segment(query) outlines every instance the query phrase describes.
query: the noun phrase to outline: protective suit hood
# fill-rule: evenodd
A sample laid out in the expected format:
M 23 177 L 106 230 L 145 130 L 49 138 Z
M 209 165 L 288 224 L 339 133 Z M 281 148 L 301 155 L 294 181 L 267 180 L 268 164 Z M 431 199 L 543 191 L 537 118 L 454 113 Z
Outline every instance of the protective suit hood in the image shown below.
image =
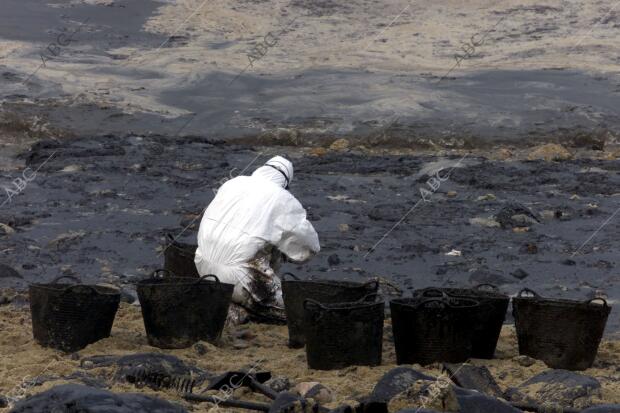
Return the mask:
M 261 166 L 252 173 L 252 177 L 262 178 L 272 182 L 283 188 L 288 188 L 293 178 L 294 171 L 293 164 L 285 158 L 280 156 L 276 156 L 267 161 L 264 166 Z

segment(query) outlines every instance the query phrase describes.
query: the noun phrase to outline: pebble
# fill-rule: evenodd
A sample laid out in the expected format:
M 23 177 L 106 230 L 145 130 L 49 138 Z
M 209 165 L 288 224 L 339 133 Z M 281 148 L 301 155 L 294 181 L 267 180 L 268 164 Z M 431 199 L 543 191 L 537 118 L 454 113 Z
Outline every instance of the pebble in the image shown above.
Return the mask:
M 449 198 L 453 198 L 457 196 L 457 192 L 455 191 L 448 191 L 446 194 L 447 197 Z
M 333 399 L 333 395 L 331 391 L 320 383 L 318 382 L 303 382 L 295 386 L 295 390 L 301 397 L 313 399 L 321 404 L 325 404 L 330 403 Z
M 72 173 L 82 171 L 83 169 L 80 165 L 74 164 L 66 166 L 59 172 L 69 173 Z
M 530 231 L 530 227 L 515 227 L 511 230 L 515 233 L 521 233 L 528 232 Z
M 495 220 L 495 219 L 491 217 L 487 218 L 479 217 L 475 217 L 477 218 L 470 218 L 469 221 L 470 225 L 476 225 L 491 228 L 495 228 L 495 227 L 499 228 L 501 226 L 500 223 Z
M 234 340 L 232 344 L 233 348 L 241 350 L 242 349 L 246 349 L 250 347 L 250 344 L 245 341 L 237 339 L 235 340 Z
M 345 232 L 349 231 L 350 228 L 348 224 L 345 223 L 337 225 L 340 232 Z
M 525 367 L 529 367 L 535 364 L 536 360 L 526 355 L 521 355 L 514 357 L 513 360 L 514 361 L 521 366 Z

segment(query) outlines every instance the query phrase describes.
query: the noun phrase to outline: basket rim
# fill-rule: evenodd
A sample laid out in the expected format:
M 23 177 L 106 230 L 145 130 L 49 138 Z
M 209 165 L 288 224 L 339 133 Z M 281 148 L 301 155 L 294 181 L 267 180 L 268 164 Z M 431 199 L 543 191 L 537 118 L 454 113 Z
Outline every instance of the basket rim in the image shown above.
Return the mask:
M 364 309 L 369 308 L 375 306 L 385 306 L 385 301 L 383 298 L 379 298 L 374 301 L 366 302 L 353 301 L 351 302 L 327 303 L 318 303 L 323 307 L 322 310 L 347 310 L 347 311 L 359 309 Z M 303 311 L 308 311 L 305 307 Z
M 432 287 L 432 289 L 440 290 L 444 292 L 448 295 L 457 298 L 470 298 L 467 296 L 462 296 L 455 293 L 458 291 L 464 291 L 470 292 L 474 295 L 478 295 L 482 299 L 505 299 L 510 300 L 510 296 L 507 294 L 501 292 L 495 291 L 477 290 L 473 288 L 461 287 Z M 415 297 L 416 292 L 422 292 L 428 289 L 426 288 L 422 288 L 420 289 L 415 289 L 413 293 Z
M 87 287 L 95 289 L 98 294 L 103 295 L 109 295 L 113 296 L 116 295 L 121 296 L 121 290 L 122 289 L 106 285 L 90 284 L 78 284 L 56 283 L 33 283 L 29 285 L 29 288 L 40 289 L 57 292 L 62 292 L 69 288 L 74 287 Z
M 595 302 L 575 300 L 576 299 L 560 298 L 536 297 L 521 296 L 521 297 L 516 296 L 512 297 L 513 305 L 519 301 L 528 302 L 531 304 L 535 304 L 558 307 L 577 307 L 589 309 L 607 309 L 611 310 L 612 305 L 608 303 L 604 304 L 595 303 Z
M 419 306 L 415 304 L 421 303 L 425 299 L 429 300 L 429 297 L 403 297 L 399 298 L 395 298 L 390 300 L 390 305 L 395 304 L 399 306 L 405 307 L 418 310 Z M 462 297 L 449 297 L 457 300 L 469 301 L 472 305 L 460 306 L 451 306 L 447 308 L 455 309 L 475 309 L 480 308 L 480 302 L 473 299 Z

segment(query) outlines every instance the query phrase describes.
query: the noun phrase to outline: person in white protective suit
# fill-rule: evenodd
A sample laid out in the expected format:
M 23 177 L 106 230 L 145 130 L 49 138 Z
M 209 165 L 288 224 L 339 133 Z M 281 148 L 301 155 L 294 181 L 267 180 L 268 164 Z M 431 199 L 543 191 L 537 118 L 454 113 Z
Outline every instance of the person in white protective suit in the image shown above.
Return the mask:
M 222 282 L 234 284 L 233 302 L 243 307 L 256 318 L 268 321 L 285 321 L 280 278 L 276 276 L 283 254 L 292 262 L 304 262 L 320 250 L 318 235 L 306 217 L 306 212 L 300 203 L 287 189 L 293 178 L 293 164 L 282 156 L 276 156 L 254 171 L 251 176 L 238 176 L 223 184 L 203 215 L 198 234 L 198 247 L 194 258 L 199 275 L 215 274 Z

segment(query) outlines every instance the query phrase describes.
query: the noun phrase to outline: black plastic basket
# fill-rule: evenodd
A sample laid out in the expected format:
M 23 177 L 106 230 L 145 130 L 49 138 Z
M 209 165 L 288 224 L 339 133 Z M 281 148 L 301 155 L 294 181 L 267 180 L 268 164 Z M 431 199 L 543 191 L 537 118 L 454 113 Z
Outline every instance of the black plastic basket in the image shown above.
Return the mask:
M 584 370 L 591 367 L 595 359 L 611 308 L 603 298 L 594 298 L 583 302 L 574 300 L 543 298 L 530 289 L 523 289 L 513 300 L 513 309 L 520 353 L 543 361 L 551 368 L 571 370 Z M 525 292 L 532 296 L 524 296 Z M 602 304 L 595 304 L 598 300 Z
M 392 320 L 392 324 L 397 360 L 397 364 L 410 364 L 417 363 L 424 365 L 436 362 L 462 363 L 472 356 L 472 341 L 474 329 L 478 322 L 478 315 L 479 301 L 467 298 L 451 297 L 439 290 L 428 290 L 440 295 L 432 297 L 421 296 L 391 300 L 390 304 Z
M 163 272 L 159 270 L 149 279 L 143 280 L 138 283 L 137 290 L 148 340 L 151 345 L 161 348 L 186 348 L 198 341 L 203 340 L 211 342 L 216 341 L 220 336 L 226 320 L 234 286 L 231 284 L 221 283 L 215 275 L 208 275 L 198 279 L 187 277 L 156 277 Z
M 304 300 L 304 315 L 307 361 L 309 368 L 321 370 L 329 370 L 338 369 L 353 365 L 359 365 L 376 366 L 381 364 L 384 315 L 385 303 L 374 293 L 354 302 L 327 304 L 310 299 Z
M 433 288 L 429 290 L 438 290 L 452 297 L 470 298 L 478 301 L 480 305 L 477 308 L 478 316 L 478 320 L 476 324 L 472 326 L 473 331 L 471 357 L 483 359 L 492 359 L 494 355 L 497 344 L 506 315 L 510 299 L 508 295 L 500 293 L 495 285 L 488 284 L 481 284 L 471 289 L 459 288 Z M 423 294 L 430 289 L 414 290 L 414 296 L 418 296 Z
M 113 323 L 120 301 L 120 290 L 109 287 L 81 284 L 80 280 L 71 276 L 61 276 L 49 283 L 37 283 L 30 285 L 29 292 L 33 334 L 35 340 L 43 346 L 53 348 L 67 352 L 77 351 L 101 339 L 109 337 Z M 58 283 L 63 278 L 72 279 L 77 284 Z
M 183 277 L 201 278 L 194 262 L 197 245 L 193 244 L 184 243 L 176 241 L 172 235 L 167 235 L 169 242 L 165 247 L 164 256 L 164 269 L 168 270 L 177 275 Z
M 311 299 L 324 304 L 340 303 L 345 302 L 353 302 L 357 301 L 371 293 L 376 293 L 378 289 L 378 282 L 373 280 L 365 283 L 347 281 L 325 280 L 300 280 L 294 275 L 290 273 L 285 273 L 282 277 L 282 288 L 289 335 L 289 347 L 294 348 L 298 348 L 303 347 L 305 343 L 304 310 L 304 300 Z M 288 274 L 292 279 L 287 279 Z

